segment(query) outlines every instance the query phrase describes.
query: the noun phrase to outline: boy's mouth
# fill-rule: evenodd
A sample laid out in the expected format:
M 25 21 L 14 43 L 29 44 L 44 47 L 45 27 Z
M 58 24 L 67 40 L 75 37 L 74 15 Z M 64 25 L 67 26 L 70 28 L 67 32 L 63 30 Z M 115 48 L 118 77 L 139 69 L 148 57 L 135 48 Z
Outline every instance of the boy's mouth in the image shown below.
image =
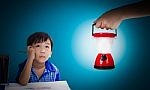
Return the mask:
M 39 58 L 45 58 L 45 56 L 39 56 Z

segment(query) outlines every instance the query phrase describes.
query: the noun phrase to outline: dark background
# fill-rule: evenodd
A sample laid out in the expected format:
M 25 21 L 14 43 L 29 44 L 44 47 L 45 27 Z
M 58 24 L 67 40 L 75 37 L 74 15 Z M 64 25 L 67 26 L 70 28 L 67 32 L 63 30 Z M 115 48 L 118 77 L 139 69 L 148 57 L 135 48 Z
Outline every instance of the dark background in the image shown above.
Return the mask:
M 79 58 L 81 57 L 76 58 L 76 53 L 74 49 L 80 49 L 77 47 L 75 47 L 75 43 L 74 38 L 76 38 L 74 34 L 78 31 L 80 35 L 80 31 L 79 26 L 85 22 L 91 23 L 87 25 L 90 27 L 91 25 L 93 21 L 105 12 L 113 8 L 132 3 L 139 1 L 140 0 L 17 0 L 1 0 L 0 3 L 0 54 L 5 54 L 10 56 L 9 69 L 9 81 L 12 82 L 14 81 L 18 68 L 18 64 L 22 62 L 26 58 L 26 54 L 18 53 L 18 51 L 26 51 L 26 40 L 28 36 L 34 32 L 41 31 L 49 33 L 53 39 L 54 43 L 54 47 L 53 51 L 52 62 L 60 69 L 61 75 L 62 80 L 66 80 L 72 90 L 134 90 L 132 89 L 141 90 L 150 90 L 149 84 L 150 80 L 150 65 L 149 67 L 150 60 L 149 55 L 150 57 L 149 51 L 150 41 L 149 37 L 150 32 L 149 28 L 150 24 L 150 17 L 146 17 L 134 19 L 124 20 L 119 27 L 118 34 L 120 33 L 120 37 L 117 38 L 123 37 L 123 41 L 118 42 L 118 46 L 115 48 L 113 52 L 117 52 L 117 48 L 119 49 L 123 44 L 123 49 L 121 49 L 121 55 L 117 54 L 114 55 L 115 60 L 120 59 L 116 66 L 115 70 L 106 70 L 108 71 L 100 70 L 95 70 L 92 66 L 88 66 L 93 69 L 87 69 L 83 64 L 78 61 L 87 61 Z M 86 52 L 87 49 L 83 47 L 79 47 L 81 48 Z M 89 32 L 89 30 L 85 29 L 85 32 Z

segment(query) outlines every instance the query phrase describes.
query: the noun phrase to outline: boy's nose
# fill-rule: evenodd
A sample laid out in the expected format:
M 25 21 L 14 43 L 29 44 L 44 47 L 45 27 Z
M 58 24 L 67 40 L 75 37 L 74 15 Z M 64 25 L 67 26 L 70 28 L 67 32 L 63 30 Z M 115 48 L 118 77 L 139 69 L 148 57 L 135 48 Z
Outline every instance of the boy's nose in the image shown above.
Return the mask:
M 41 48 L 40 52 L 43 53 L 45 53 L 46 50 L 43 48 Z

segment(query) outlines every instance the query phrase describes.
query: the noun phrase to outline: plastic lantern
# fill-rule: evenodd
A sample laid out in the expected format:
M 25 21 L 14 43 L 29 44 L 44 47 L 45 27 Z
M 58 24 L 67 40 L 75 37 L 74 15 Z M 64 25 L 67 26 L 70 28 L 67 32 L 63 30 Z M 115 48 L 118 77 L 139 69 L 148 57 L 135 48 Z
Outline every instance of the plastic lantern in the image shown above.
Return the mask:
M 94 38 L 95 40 L 96 38 L 96 47 L 98 48 L 96 48 L 98 52 L 97 56 L 95 60 L 95 63 L 94 68 L 99 69 L 111 69 L 115 68 L 113 57 L 112 58 L 111 51 L 112 45 L 114 40 L 117 35 L 117 31 L 116 29 L 114 30 L 98 30 L 99 32 L 94 33 L 94 29 L 95 25 L 94 23 L 92 26 L 92 35 Z M 108 32 L 110 31 L 116 31 L 114 32 Z M 101 32 L 101 31 L 105 31 L 106 32 Z

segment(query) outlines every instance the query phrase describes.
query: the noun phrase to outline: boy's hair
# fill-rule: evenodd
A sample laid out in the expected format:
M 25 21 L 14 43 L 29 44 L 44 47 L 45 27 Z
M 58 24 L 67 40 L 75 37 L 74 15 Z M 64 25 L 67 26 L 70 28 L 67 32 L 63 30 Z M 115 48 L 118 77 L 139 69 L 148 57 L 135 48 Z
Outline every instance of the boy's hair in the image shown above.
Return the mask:
M 33 44 L 44 42 L 48 40 L 49 39 L 51 43 L 51 51 L 53 47 L 53 42 L 51 38 L 47 33 L 43 32 L 36 32 L 34 33 L 28 37 L 27 42 L 27 46 L 29 46 Z

